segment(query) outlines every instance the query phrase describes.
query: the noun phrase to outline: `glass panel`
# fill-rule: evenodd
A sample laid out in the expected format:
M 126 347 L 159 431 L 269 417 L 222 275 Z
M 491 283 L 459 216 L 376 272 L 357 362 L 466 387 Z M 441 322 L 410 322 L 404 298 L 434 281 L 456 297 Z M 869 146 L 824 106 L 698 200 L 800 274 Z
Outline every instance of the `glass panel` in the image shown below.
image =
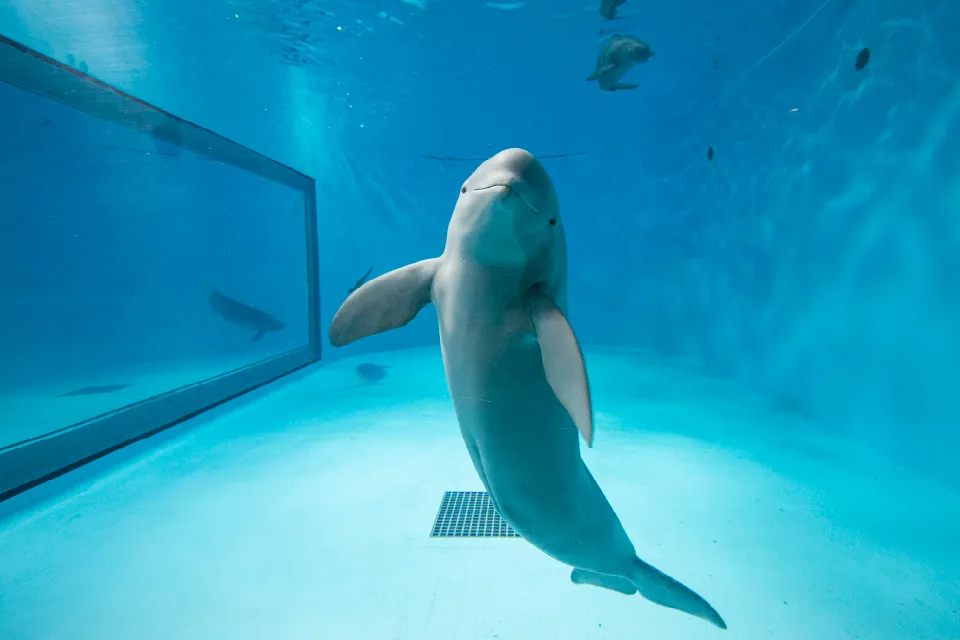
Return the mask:
M 8 84 L 0 83 L 4 117 L 0 122 L 0 188 L 0 436 L 0 448 L 53 432 L 161 394 L 309 345 L 305 191 L 189 151 L 165 140 L 84 113 Z

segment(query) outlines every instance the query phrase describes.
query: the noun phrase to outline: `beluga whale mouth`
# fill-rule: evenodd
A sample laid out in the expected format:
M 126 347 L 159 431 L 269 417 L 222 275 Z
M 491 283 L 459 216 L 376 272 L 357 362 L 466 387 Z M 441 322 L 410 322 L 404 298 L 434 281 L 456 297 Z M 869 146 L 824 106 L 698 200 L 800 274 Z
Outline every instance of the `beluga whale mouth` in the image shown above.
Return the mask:
M 473 189 L 473 191 L 478 192 L 486 191 L 491 189 L 500 188 L 505 189 L 519 198 L 528 209 L 536 215 L 540 215 L 538 211 L 515 189 L 509 184 L 497 183 L 487 186 Z

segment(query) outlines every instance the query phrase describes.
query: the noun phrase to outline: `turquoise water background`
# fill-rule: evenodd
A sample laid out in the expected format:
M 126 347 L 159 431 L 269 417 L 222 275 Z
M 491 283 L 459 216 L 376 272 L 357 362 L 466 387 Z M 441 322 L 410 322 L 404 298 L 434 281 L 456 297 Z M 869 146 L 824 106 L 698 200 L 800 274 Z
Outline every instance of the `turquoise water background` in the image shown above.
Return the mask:
M 632 487 L 664 481 L 710 513 L 678 512 L 666 521 L 698 522 L 675 536 L 687 567 L 740 626 L 759 610 L 771 619 L 730 637 L 855 638 L 864 627 L 886 637 L 950 638 L 957 628 L 955 505 L 960 479 L 960 139 L 960 4 L 944 0 L 772 0 L 761 3 L 627 0 L 617 21 L 604 21 L 591 0 L 488 2 L 481 0 L 277 1 L 9 0 L 0 4 L 0 34 L 316 178 L 323 330 L 350 288 L 371 266 L 373 276 L 440 253 L 459 186 L 481 160 L 509 146 L 540 154 L 556 185 L 568 240 L 571 321 L 597 370 L 600 432 L 621 448 L 588 461 L 633 532 L 646 516 Z M 5 182 L 34 189 L 9 192 L 0 209 L 0 405 L 6 418 L 0 448 L 124 403 L 304 345 L 302 227 L 280 221 L 289 195 L 205 167 L 199 158 L 141 154 L 150 142 L 112 133 L 123 154 L 98 156 L 72 151 L 103 139 L 103 125 L 77 114 L 45 111 L 2 86 Z M 247 507 L 259 525 L 209 566 L 229 577 L 191 586 L 206 594 L 229 582 L 234 568 L 263 550 L 261 542 L 290 536 L 290 549 L 310 549 L 318 530 L 335 537 L 303 562 L 356 559 L 368 573 L 404 555 L 366 555 L 359 543 L 340 554 L 368 513 L 389 511 L 408 498 L 421 510 L 393 513 L 399 530 L 419 531 L 437 505 L 416 474 L 429 468 L 431 490 L 474 478 L 457 466 L 463 443 L 435 435 L 451 418 L 434 352 L 400 349 L 437 346 L 436 316 L 423 312 L 409 326 L 337 350 L 325 345 L 322 373 L 257 408 L 148 455 L 106 490 L 110 500 L 51 509 L 2 531 L 12 630 L 26 634 L 45 627 L 46 612 L 23 613 L 30 603 L 59 602 L 67 622 L 123 609 L 122 629 L 143 630 L 144 602 L 125 610 L 109 597 L 90 609 L 62 606 L 98 574 L 121 596 L 130 588 L 118 565 L 96 563 L 116 547 L 159 584 L 179 584 L 141 546 L 155 543 L 177 568 L 197 560 L 162 527 L 190 521 L 212 541 L 226 525 L 248 526 Z M 840 612 L 787 632 L 773 622 L 789 599 L 799 620 L 816 605 L 776 591 L 790 580 L 772 573 L 749 586 L 777 601 L 760 604 L 735 581 L 736 570 L 774 570 L 796 534 L 785 575 L 814 558 L 797 593 L 866 565 L 877 572 L 857 583 L 839 579 L 823 596 Z M 366 637 L 447 638 L 456 621 L 405 617 L 441 583 L 425 581 L 398 598 L 363 589 L 330 611 L 343 614 L 337 637 L 350 637 L 349 605 L 368 603 L 366 624 L 397 619 L 394 636 L 369 629 Z M 766 487 L 766 467 L 752 476 L 721 456 L 672 445 L 671 428 L 731 452 L 774 440 L 810 466 L 754 457 L 799 483 L 765 491 L 755 502 L 783 500 L 789 522 L 758 514 L 745 486 Z M 639 88 L 608 94 L 587 80 L 608 31 L 639 37 L 657 53 L 623 79 Z M 284 319 L 286 328 L 251 345 L 248 333 L 223 326 L 206 308 L 201 291 L 211 283 Z M 353 485 L 355 503 L 316 489 L 371 477 L 395 458 L 407 474 L 386 498 L 375 485 Z M 353 366 L 364 360 L 393 363 L 387 386 L 371 399 L 354 390 Z M 47 399 L 80 386 L 137 381 L 129 390 L 83 400 L 68 414 Z M 698 562 L 720 517 L 743 522 L 747 516 L 765 524 L 728 536 L 724 555 Z M 504 637 L 558 637 L 568 629 L 504 612 Z M 494 575 L 478 612 L 543 600 L 497 588 Z M 881 472 L 825 470 L 863 451 L 890 462 Z M 348 513 L 339 525 L 288 526 L 295 504 L 315 514 Z M 705 379 L 650 364 L 626 364 L 637 352 L 693 364 Z M 82 571 L 50 588 L 41 578 L 92 549 Z M 818 530 L 800 515 L 796 494 L 836 520 Z M 291 602 L 305 581 L 278 575 L 274 607 Z M 569 584 L 509 555 L 543 591 Z M 226 514 L 193 503 L 197 486 L 212 487 Z M 354 450 L 353 430 L 403 455 Z M 97 525 L 73 539 L 70 508 Z M 608 637 L 627 637 L 635 622 L 599 599 L 623 625 Z M 797 541 L 807 526 L 816 540 L 841 540 L 833 550 Z M 136 503 L 149 478 L 158 479 L 157 502 Z M 489 616 L 462 625 L 486 639 Z M 368 435 L 373 423 L 396 428 L 388 438 Z M 47 534 L 56 555 L 26 543 Z M 211 471 L 198 486 L 170 480 Z M 334 444 L 310 441 L 329 423 Z M 156 539 L 134 525 L 141 508 Z M 716 391 L 720 379 L 753 396 Z M 454 604 L 465 585 L 443 581 Z M 422 437 L 421 447 L 402 439 L 404 426 Z M 249 507 L 247 490 L 276 511 Z M 264 575 L 259 565 L 240 577 L 256 584 Z M 408 584 L 393 575 L 383 583 L 398 593 Z M 450 568 L 432 555 L 430 577 Z M 854 61 L 868 47 L 870 63 L 858 70 Z M 15 430 L 41 413 L 31 433 Z
M 620 9 L 623 19 L 605 23 L 591 3 L 530 1 L 506 10 L 481 2 L 223 2 L 13 1 L 0 6 L 0 31 L 60 60 L 86 64 L 92 75 L 317 177 L 325 325 L 344 291 L 372 264 L 377 274 L 439 251 L 459 182 L 473 169 L 471 163 L 425 159 L 424 155 L 483 158 L 507 146 L 522 146 L 537 154 L 586 153 L 549 161 L 569 232 L 573 318 L 585 342 L 637 346 L 690 356 L 913 465 L 954 485 L 959 481 L 953 459 L 960 416 L 960 329 L 958 186 L 960 99 L 960 45 L 953 36 L 960 14 L 955 3 L 924 0 L 766 2 L 756 7 L 688 0 L 667 5 L 631 0 Z M 639 89 L 606 94 L 584 80 L 594 68 L 603 28 L 641 37 L 658 55 L 629 74 Z M 432 320 L 419 318 L 407 332 L 373 338 L 355 349 L 375 350 L 436 342 Z M 857 73 L 853 62 L 863 46 L 873 52 L 868 67 Z M 266 267 L 250 259 L 250 279 Z

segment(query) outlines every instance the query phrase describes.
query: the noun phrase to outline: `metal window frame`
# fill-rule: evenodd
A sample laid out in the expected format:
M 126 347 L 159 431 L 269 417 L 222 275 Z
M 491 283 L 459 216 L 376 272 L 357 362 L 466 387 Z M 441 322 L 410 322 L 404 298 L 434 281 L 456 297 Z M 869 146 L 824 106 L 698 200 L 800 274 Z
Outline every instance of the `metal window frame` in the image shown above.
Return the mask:
M 25 46 L 0 35 L 0 81 L 107 121 L 142 132 L 210 159 L 222 162 L 302 191 L 305 203 L 306 269 L 309 333 L 307 345 L 194 384 L 190 384 L 40 436 L 0 448 L 0 502 L 120 448 L 154 434 L 227 401 L 320 360 L 322 351 L 315 179 L 202 127 L 179 118 Z

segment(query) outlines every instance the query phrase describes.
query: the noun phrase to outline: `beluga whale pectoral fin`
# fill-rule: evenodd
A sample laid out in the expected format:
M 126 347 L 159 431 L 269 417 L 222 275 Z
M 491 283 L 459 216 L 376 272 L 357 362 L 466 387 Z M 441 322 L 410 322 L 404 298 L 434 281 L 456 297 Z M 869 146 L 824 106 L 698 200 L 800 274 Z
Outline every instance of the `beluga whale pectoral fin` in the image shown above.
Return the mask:
M 266 332 L 262 330 L 259 331 L 258 330 L 250 340 L 250 342 L 257 342 L 264 337 L 264 336 Z
M 588 447 L 592 447 L 593 437 L 593 420 L 592 403 L 583 355 L 575 334 L 563 312 L 557 305 L 539 286 L 535 286 L 526 295 L 525 304 L 533 322 L 540 347 L 546 379 L 559 401 L 567 410 Z
M 601 76 L 615 69 L 618 66 L 614 63 L 609 63 L 598 67 L 586 80 L 589 81 L 593 81 L 597 79 Z
M 637 589 L 632 580 L 623 577 L 604 574 L 590 571 L 585 569 L 575 568 L 571 574 L 571 581 L 576 584 L 589 584 L 620 592 L 626 595 L 632 595 L 637 593 Z
M 618 83 L 612 86 L 612 90 L 630 90 L 638 88 L 639 86 L 638 84 Z
M 434 258 L 417 262 L 384 274 L 363 284 L 350 295 L 335 314 L 329 329 L 329 340 L 334 347 L 344 346 L 359 339 L 401 327 L 409 323 L 430 300 L 434 277 L 439 265 L 439 259 Z

